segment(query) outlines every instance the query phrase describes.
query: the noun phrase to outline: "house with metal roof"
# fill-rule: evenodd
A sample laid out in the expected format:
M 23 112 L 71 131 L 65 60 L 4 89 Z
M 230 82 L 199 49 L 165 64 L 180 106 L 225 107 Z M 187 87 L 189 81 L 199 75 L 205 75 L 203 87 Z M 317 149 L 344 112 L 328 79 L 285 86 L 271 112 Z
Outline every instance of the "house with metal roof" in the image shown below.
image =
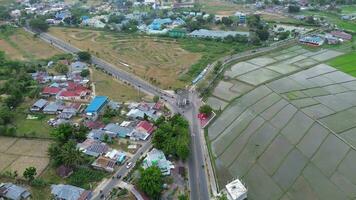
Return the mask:
M 109 101 L 108 97 L 104 96 L 96 96 L 91 102 L 85 110 L 85 112 L 88 117 L 97 116 L 103 109 L 107 104 Z
M 109 150 L 109 146 L 108 148 L 107 144 L 101 142 L 90 138 L 89 138 L 84 141 L 85 142 L 79 143 L 77 144 L 77 148 L 85 154 L 90 156 L 97 157 L 100 155 L 107 153 Z
M 324 44 L 324 39 L 318 36 L 306 36 L 301 38 L 300 37 L 299 42 L 307 45 L 316 46 L 320 46 Z
M 89 200 L 92 196 L 92 192 L 88 190 L 83 189 L 75 186 L 69 185 L 60 184 L 56 185 L 51 185 L 51 193 L 54 199 L 57 200 Z
M 43 108 L 43 113 L 48 114 L 56 114 L 64 109 L 64 104 L 61 102 L 55 101 L 57 102 L 51 102 Z
M 37 112 L 43 109 L 48 103 L 48 101 L 43 99 L 40 99 L 38 100 L 31 106 L 30 111 L 35 112 Z
M 218 39 L 223 39 L 228 36 L 235 36 L 239 35 L 249 37 L 249 32 L 244 32 L 230 31 L 212 30 L 202 29 L 198 29 L 200 30 L 196 30 L 188 34 L 189 36 L 199 38 L 211 38 L 215 39 L 220 38 Z
M 80 61 L 76 61 L 76 62 L 71 63 L 70 67 L 70 71 L 73 73 L 74 72 L 80 72 L 84 70 L 88 69 L 88 67 L 86 63 Z
M 165 19 L 158 18 L 156 19 L 154 19 L 152 23 L 148 26 L 149 29 L 154 30 L 161 30 L 161 28 L 165 25 L 173 24 L 172 23 L 173 21 L 169 18 L 163 18 Z
M 18 186 L 12 183 L 0 183 L 0 197 L 7 199 L 14 200 L 23 200 L 30 199 L 31 194 L 26 188 Z
M 166 158 L 163 152 L 162 151 L 155 148 L 154 148 L 149 152 L 148 152 L 146 157 L 143 161 L 143 168 L 145 169 L 152 166 L 157 166 L 161 171 L 163 175 L 170 175 L 170 170 L 173 169 L 174 169 L 174 165 L 168 160 Z
M 109 172 L 113 172 L 115 168 L 116 162 L 116 161 L 106 157 L 102 156 L 101 156 L 97 158 L 91 165 L 93 168 L 106 171 Z

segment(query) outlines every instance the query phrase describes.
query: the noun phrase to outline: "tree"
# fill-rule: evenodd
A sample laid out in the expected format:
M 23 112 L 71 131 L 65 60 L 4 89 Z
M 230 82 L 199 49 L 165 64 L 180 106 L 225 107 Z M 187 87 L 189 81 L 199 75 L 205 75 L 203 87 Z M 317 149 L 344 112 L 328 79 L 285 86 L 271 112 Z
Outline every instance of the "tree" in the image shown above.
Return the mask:
M 199 112 L 204 114 L 208 116 L 210 116 L 213 110 L 209 105 L 206 104 L 204 105 L 199 108 Z
M 289 5 L 288 8 L 288 12 L 291 13 L 295 13 L 300 12 L 300 6 L 296 5 Z
M 69 70 L 67 65 L 60 63 L 59 63 L 55 65 L 54 70 L 59 73 L 62 74 L 67 74 Z
M 91 59 L 91 54 L 89 52 L 83 51 L 82 52 L 78 52 L 77 54 L 78 56 L 81 61 L 89 62 Z
M 288 31 L 283 32 L 279 33 L 278 38 L 279 40 L 283 40 L 288 38 L 290 34 L 290 32 Z
M 72 140 L 69 141 L 63 145 L 61 152 L 60 152 L 63 164 L 66 166 L 75 168 L 77 167 L 84 162 L 84 158 L 81 152 L 76 147 L 76 143 Z
M 166 155 L 172 155 L 180 159 L 184 160 L 188 158 L 190 151 L 189 146 L 190 142 L 189 131 L 189 126 L 188 121 L 184 119 L 181 115 L 177 114 L 163 122 L 164 118 L 160 120 L 162 121 L 157 125 L 158 127 L 155 132 L 152 142 L 155 148 L 162 150 Z
M 36 168 L 34 167 L 28 167 L 28 169 L 27 167 L 23 173 L 23 177 L 29 181 L 30 182 L 32 182 L 37 174 Z
M 223 195 L 217 197 L 217 200 L 228 200 L 228 199 L 225 193 L 221 194 Z
M 29 24 L 31 27 L 33 29 L 40 32 L 46 32 L 49 28 L 49 26 L 45 20 L 45 19 L 40 18 L 37 18 L 30 20 Z
M 256 32 L 258 36 L 261 41 L 265 41 L 268 40 L 269 36 L 269 33 L 268 28 L 264 27 L 266 28 L 258 29 Z
M 113 23 L 118 24 L 122 22 L 125 18 L 125 16 L 123 15 L 117 15 L 113 14 L 115 15 L 110 15 L 109 18 L 108 23 Z
M 224 25 L 229 27 L 230 26 L 233 24 L 233 20 L 229 17 L 222 17 L 222 22 Z
M 70 124 L 66 123 L 65 124 L 61 124 L 51 132 L 51 134 L 58 142 L 62 143 L 62 144 L 67 142 L 68 140 L 72 138 L 73 134 L 73 128 Z
M 178 200 L 189 200 L 189 198 L 187 194 L 181 194 L 178 196 Z
M 87 69 L 85 69 L 81 71 L 80 76 L 83 77 L 88 77 L 90 73 L 91 72 Z
M 156 103 L 159 101 L 160 97 L 156 95 L 153 97 L 153 101 Z
M 146 169 L 145 170 L 141 169 L 141 175 L 138 181 L 138 187 L 152 199 L 157 200 L 159 199 L 162 191 L 163 180 L 161 172 L 159 168 L 155 166 L 153 166 Z

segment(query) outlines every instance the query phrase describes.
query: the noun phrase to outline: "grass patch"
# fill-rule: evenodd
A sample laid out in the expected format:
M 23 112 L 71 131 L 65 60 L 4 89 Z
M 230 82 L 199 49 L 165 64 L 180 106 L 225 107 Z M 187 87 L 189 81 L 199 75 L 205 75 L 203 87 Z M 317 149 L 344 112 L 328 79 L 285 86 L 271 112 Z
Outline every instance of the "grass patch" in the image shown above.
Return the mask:
M 348 54 L 342 55 L 328 62 L 328 64 L 336 68 L 337 69 L 353 76 L 356 77 L 356 52 L 353 52 Z
M 28 112 L 29 114 L 28 110 L 32 104 L 33 101 L 31 101 L 27 100 L 27 101 L 20 105 L 15 111 L 14 124 L 16 128 L 16 136 L 22 137 L 24 136 L 28 137 L 41 138 L 52 138 L 49 134 L 51 130 L 51 128 L 47 123 L 47 121 L 53 116 L 47 115 L 42 115 L 37 119 L 26 119 Z
M 119 81 L 99 70 L 93 69 L 91 71 L 92 80 L 95 86 L 95 89 L 96 95 L 101 95 L 108 96 L 109 98 L 119 102 L 136 101 L 142 98 L 144 94 L 141 92 L 139 97 L 138 91 L 134 88 L 123 83 Z
M 107 176 L 107 173 L 101 171 L 95 170 L 88 168 L 78 168 L 68 179 L 68 184 L 80 187 L 86 189 L 93 189 L 97 183 Z
M 0 31 L 0 50 L 5 52 L 7 57 L 11 59 L 20 60 L 27 60 L 32 61 L 38 59 L 45 59 L 61 53 L 61 51 L 49 45 L 40 39 L 35 37 L 31 34 L 27 32 L 20 28 L 11 28 L 11 31 Z
M 311 15 L 320 17 L 324 17 L 326 19 L 330 22 L 337 25 L 339 28 L 344 29 L 348 31 L 356 32 L 356 23 L 355 21 L 347 20 L 342 20 L 340 15 L 336 14 L 336 13 L 320 11 L 303 11 L 302 14 L 307 15 Z
M 172 88 L 177 88 L 185 86 L 185 82 L 178 79 L 179 75 L 184 73 L 195 63 L 201 58 L 201 53 L 190 52 L 182 48 L 180 44 L 176 40 L 169 38 L 148 36 L 133 34 L 128 34 L 113 32 L 83 29 L 52 27 L 49 32 L 53 35 L 78 47 L 89 52 L 94 55 L 113 64 L 119 68 L 136 75 L 155 85 L 165 89 Z M 91 34 L 83 38 L 75 37 L 85 31 L 84 35 Z
M 201 53 L 203 56 L 197 63 L 193 64 L 187 73 L 180 78 L 190 80 L 199 74 L 207 65 L 212 63 L 218 59 L 224 56 L 232 54 L 237 53 L 246 49 L 247 49 L 247 45 L 238 43 L 229 43 L 219 42 L 211 40 L 205 40 L 190 38 L 180 39 L 179 41 L 183 48 L 187 50 L 187 51 Z

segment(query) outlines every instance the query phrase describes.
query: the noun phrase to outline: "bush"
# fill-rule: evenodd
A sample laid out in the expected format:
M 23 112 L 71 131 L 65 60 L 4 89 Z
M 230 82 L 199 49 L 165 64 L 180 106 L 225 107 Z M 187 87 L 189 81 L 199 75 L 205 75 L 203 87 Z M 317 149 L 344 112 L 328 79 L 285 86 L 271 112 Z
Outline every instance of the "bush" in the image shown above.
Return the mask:
M 69 184 L 80 187 L 86 189 L 90 189 L 91 183 L 98 182 L 102 180 L 106 175 L 106 173 L 101 171 L 94 170 L 89 168 L 79 168 L 69 177 L 68 181 L 68 185 Z

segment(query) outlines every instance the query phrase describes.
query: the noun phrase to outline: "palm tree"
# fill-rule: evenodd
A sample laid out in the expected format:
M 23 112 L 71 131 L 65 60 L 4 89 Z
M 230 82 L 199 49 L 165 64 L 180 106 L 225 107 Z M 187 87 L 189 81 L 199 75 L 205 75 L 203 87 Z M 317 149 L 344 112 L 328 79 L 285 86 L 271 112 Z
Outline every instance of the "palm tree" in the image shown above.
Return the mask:
M 82 164 L 84 160 L 84 158 L 82 154 L 76 147 L 76 143 L 72 140 L 69 141 L 63 145 L 63 147 L 61 153 L 63 164 L 68 167 L 73 167 L 75 168 Z

